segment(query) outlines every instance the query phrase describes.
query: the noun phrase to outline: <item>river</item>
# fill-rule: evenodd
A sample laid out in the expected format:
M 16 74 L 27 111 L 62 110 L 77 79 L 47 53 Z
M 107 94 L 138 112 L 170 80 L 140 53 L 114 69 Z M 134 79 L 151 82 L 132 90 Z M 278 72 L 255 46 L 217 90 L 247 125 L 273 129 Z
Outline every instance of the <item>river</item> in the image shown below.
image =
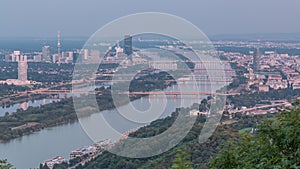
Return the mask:
M 87 135 L 82 128 L 79 122 L 74 122 L 74 123 L 62 125 L 45 129 L 41 131 L 9 141 L 5 143 L 0 143 L 0 159 L 6 159 L 13 164 L 15 168 L 20 169 L 38 168 L 40 163 L 41 163 L 56 156 L 62 156 L 68 159 L 70 151 L 93 144 L 93 142 Z M 177 107 L 189 107 L 194 103 L 198 103 L 207 96 L 203 95 L 196 98 L 193 96 L 182 96 L 174 98 L 173 96 L 161 97 L 144 97 L 134 101 L 129 104 L 120 107 L 120 109 L 127 110 L 131 103 L 136 109 L 145 111 L 148 110 L 152 102 L 161 103 L 167 103 L 159 118 L 163 118 L 170 115 Z M 141 124 L 135 123 L 126 124 L 126 128 L 124 125 L 127 121 L 114 109 L 93 114 L 89 116 L 80 118 L 80 120 L 92 126 L 98 122 L 97 118 L 103 114 L 108 123 L 112 124 L 114 128 L 120 132 L 125 132 L 131 129 L 135 129 L 145 125 L 148 123 Z M 14 113 L 20 108 L 26 109 L 26 107 L 31 106 L 35 107 L 57 100 L 49 100 L 37 100 L 33 102 L 29 102 L 14 105 L 8 108 L 0 108 L 0 116 L 5 115 L 5 112 Z M 180 91 L 187 91 L 183 89 L 186 87 L 191 91 L 195 91 L 192 85 L 185 85 L 180 87 Z M 177 87 L 171 86 L 164 91 L 179 91 Z M 220 88 L 220 86 L 216 85 L 209 91 L 214 91 Z M 201 86 L 200 87 L 199 91 L 207 91 L 207 87 Z
M 7 113 L 11 114 L 12 113 L 17 112 L 18 109 L 28 110 L 26 109 L 31 106 L 32 107 L 36 107 L 47 104 L 58 101 L 60 101 L 60 99 L 48 99 L 44 98 L 46 99 L 34 100 L 28 101 L 20 103 L 7 106 L 5 105 L 1 108 L 0 109 L 0 117 L 5 115 Z
M 9 142 L 0 144 L 0 159 L 6 159 L 18 169 L 38 168 L 40 163 L 48 159 L 50 159 L 56 156 L 62 156 L 68 158 L 71 151 L 79 148 L 93 144 L 90 138 L 84 132 L 79 122 L 75 122 L 71 124 L 67 124 L 42 130 L 33 134 L 12 140 Z M 187 107 L 191 106 L 191 103 L 198 102 L 198 103 L 207 96 L 202 95 L 197 98 L 193 96 L 181 96 L 177 99 L 172 96 L 162 97 L 156 97 L 154 98 L 150 96 L 136 100 L 131 103 L 135 108 L 143 111 L 148 109 L 150 105 L 150 99 L 154 102 L 166 102 L 166 107 L 159 117 L 162 118 L 168 116 L 179 107 Z M 92 125 L 97 123 L 97 116 L 104 115 L 108 122 L 112 124 L 115 129 L 121 132 L 125 132 L 130 129 L 134 129 L 145 125 L 147 124 L 139 124 L 131 123 L 124 128 L 124 118 L 114 109 L 100 112 L 80 119 Z M 179 90 L 176 86 L 171 86 L 164 91 L 175 91 Z M 121 107 L 121 109 L 127 109 L 130 104 Z M 190 85 L 184 85 L 192 90 L 194 90 Z M 182 103 L 182 100 L 190 100 L 187 102 Z M 35 106 L 37 106 L 41 103 L 36 102 Z M 205 91 L 204 86 L 200 91 Z M 180 90 L 183 90 L 181 85 Z

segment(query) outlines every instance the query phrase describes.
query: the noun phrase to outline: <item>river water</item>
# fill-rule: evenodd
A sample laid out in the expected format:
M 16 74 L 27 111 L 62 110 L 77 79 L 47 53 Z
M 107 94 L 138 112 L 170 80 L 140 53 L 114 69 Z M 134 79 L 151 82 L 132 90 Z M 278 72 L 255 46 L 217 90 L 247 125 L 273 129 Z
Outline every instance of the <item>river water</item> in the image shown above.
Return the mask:
M 71 151 L 79 148 L 93 144 L 93 142 L 87 135 L 82 128 L 79 122 L 76 122 L 46 129 L 36 133 L 18 138 L 6 143 L 0 143 L 0 159 L 6 159 L 18 169 L 38 168 L 40 163 L 48 159 L 50 159 L 56 156 L 62 156 L 68 158 Z M 164 110 L 160 115 L 159 119 L 168 116 L 179 107 L 187 107 L 191 106 L 191 103 L 198 103 L 207 96 L 204 95 L 196 97 L 190 95 L 188 96 L 182 96 L 175 98 L 173 96 L 159 97 L 148 96 L 134 101 L 127 105 L 122 106 L 120 109 L 126 110 L 131 103 L 136 109 L 143 111 L 148 110 L 152 102 L 162 103 L 166 103 Z M 136 123 L 127 124 L 124 128 L 124 118 L 114 109 L 112 110 L 108 110 L 85 117 L 84 117 L 79 120 L 92 125 L 97 123 L 98 116 L 104 115 L 108 123 L 112 124 L 113 128 L 121 132 L 125 132 L 131 129 L 136 129 L 147 124 L 134 124 Z M 178 91 L 177 86 L 173 86 L 166 89 L 165 91 Z M 195 90 L 192 86 L 188 85 L 180 87 L 181 92 L 185 86 L 191 90 Z M 31 104 L 31 106 L 39 106 L 40 102 L 38 100 L 35 105 Z M 199 91 L 206 91 L 205 86 Z M 184 100 L 189 100 L 186 102 L 181 102 Z M 220 87 L 217 84 L 216 89 Z M 21 105 L 16 105 L 17 107 Z M 51 102 L 52 100 L 47 101 Z M 8 111 L 6 110 L 1 112 Z
M 11 114 L 18 111 L 18 109 L 23 110 L 27 110 L 29 106 L 30 107 L 39 107 L 39 106 L 55 102 L 59 102 L 61 99 L 66 97 L 68 98 L 72 96 L 72 94 L 70 93 L 61 93 L 61 94 L 54 96 L 57 98 L 47 98 L 34 100 L 26 101 L 21 103 L 10 105 L 3 105 L 0 109 L 0 117 L 5 116 L 6 112 L 7 113 Z
M 19 104 L 15 104 L 8 106 L 4 105 L 1 109 L 0 107 L 0 116 L 3 116 L 7 113 L 11 114 L 12 113 L 17 112 L 18 109 L 21 109 L 25 110 L 29 107 L 32 106 L 32 107 L 36 107 L 47 104 L 57 101 L 60 101 L 60 99 L 43 99 L 39 100 L 35 100 L 24 102 Z

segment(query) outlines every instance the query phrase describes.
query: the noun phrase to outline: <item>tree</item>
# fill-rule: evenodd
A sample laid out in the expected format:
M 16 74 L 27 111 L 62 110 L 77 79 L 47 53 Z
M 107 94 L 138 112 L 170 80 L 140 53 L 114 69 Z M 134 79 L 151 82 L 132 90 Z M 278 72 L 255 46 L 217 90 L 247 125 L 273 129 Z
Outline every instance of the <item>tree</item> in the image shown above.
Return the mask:
M 178 150 L 177 155 L 176 155 L 174 160 L 173 161 L 172 169 L 192 169 L 192 162 L 190 161 L 190 157 L 191 155 L 186 153 L 186 152 L 182 150 Z
M 258 133 L 253 135 L 246 134 L 242 136 L 239 140 L 237 145 L 226 148 L 220 153 L 210 161 L 210 168 L 244 168 L 248 169 L 257 168 L 300 168 L 300 132 L 299 128 L 300 124 L 299 117 L 300 119 L 300 110 L 294 110 L 290 113 L 284 112 L 280 114 L 275 118 L 267 120 L 261 123 L 258 127 Z
M 13 166 L 9 163 L 8 164 L 7 160 L 0 160 L 0 169 L 12 169 Z

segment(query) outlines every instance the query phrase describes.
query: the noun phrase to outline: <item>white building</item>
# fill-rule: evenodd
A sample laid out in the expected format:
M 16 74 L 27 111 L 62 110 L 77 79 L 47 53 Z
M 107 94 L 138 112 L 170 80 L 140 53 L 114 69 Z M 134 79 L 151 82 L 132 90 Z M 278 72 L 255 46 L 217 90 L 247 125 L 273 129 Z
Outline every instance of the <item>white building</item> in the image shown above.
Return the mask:
M 89 55 L 89 50 L 88 49 L 84 49 L 83 52 L 83 56 L 84 54 L 83 59 L 86 60 L 87 60 Z
M 206 112 L 201 112 L 198 110 L 194 109 L 189 112 L 189 116 L 192 117 L 202 115 L 207 115 L 210 113 Z
M 27 71 L 28 67 L 27 60 L 27 56 L 21 56 L 19 57 L 18 68 L 18 80 L 26 82 L 24 81 L 27 81 Z

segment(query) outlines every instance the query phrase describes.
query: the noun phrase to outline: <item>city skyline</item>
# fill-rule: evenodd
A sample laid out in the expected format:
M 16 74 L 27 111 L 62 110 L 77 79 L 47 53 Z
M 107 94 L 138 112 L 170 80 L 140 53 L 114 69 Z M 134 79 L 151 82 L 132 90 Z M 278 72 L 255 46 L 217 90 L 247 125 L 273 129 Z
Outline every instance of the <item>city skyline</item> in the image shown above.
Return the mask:
M 251 120 L 253 116 L 266 117 L 279 113 L 286 108 L 293 108 L 293 101 L 300 96 L 300 54 L 299 50 L 300 42 L 234 41 L 214 41 L 217 51 L 206 49 L 205 54 L 216 53 L 224 58 L 221 62 L 209 60 L 203 63 L 196 60 L 190 69 L 200 73 L 198 77 L 185 75 L 185 77 L 173 79 L 164 71 L 184 72 L 179 63 L 192 63 L 191 59 L 177 62 L 173 60 L 154 60 L 158 55 L 156 51 L 150 51 L 144 50 L 151 46 L 159 45 L 161 50 L 167 50 L 179 56 L 184 53 L 183 57 L 190 57 L 195 54 L 189 51 L 184 45 L 176 40 L 164 39 L 139 39 L 139 46 L 131 42 L 131 36 L 124 36 L 124 40 L 110 47 L 106 44 L 102 44 L 111 50 L 103 61 L 105 67 L 100 67 L 93 77 L 84 76 L 88 83 L 94 77 L 95 84 L 104 86 L 96 90 L 101 105 L 111 105 L 110 92 L 115 91 L 111 84 L 120 83 L 130 83 L 134 90 L 128 93 L 132 96 L 152 95 L 156 97 L 149 97 L 152 106 L 158 107 L 165 102 L 176 103 L 167 105 L 168 113 L 176 112 L 179 107 L 186 107 L 183 116 L 194 118 L 201 115 L 209 116 L 209 107 L 216 102 L 213 97 L 208 100 L 197 97 L 199 96 L 230 96 L 228 102 L 221 107 L 223 111 L 224 119 L 221 124 L 229 125 L 235 123 L 239 126 L 243 124 L 252 124 L 252 126 L 240 129 L 250 134 L 255 132 L 256 123 L 245 123 L 246 117 Z M 77 98 L 78 103 L 86 103 L 82 106 L 89 105 L 82 96 L 86 91 L 72 89 L 72 84 L 82 85 L 82 79 L 71 80 L 75 64 L 71 61 L 78 59 L 78 55 L 82 54 L 81 66 L 86 66 L 89 70 L 99 56 L 99 51 L 89 48 L 66 50 L 61 50 L 61 63 L 58 67 L 56 46 L 59 41 L 59 36 L 51 46 L 38 47 L 36 51 L 28 52 L 3 50 L 2 58 L 0 62 L 1 78 L 0 82 L 2 95 L 0 100 L 3 106 L 0 112 L 0 119 L 4 121 L 9 118 L 13 123 L 2 123 L 0 127 L 4 132 L 0 133 L 1 148 L 0 159 L 6 159 L 17 168 L 31 168 L 43 165 L 52 168 L 54 164 L 60 165 L 77 166 L 84 160 L 86 168 L 96 163 L 90 159 L 96 159 L 97 165 L 102 163 L 99 158 L 110 159 L 102 155 L 102 149 L 98 148 L 97 141 L 91 142 L 92 136 L 85 141 L 88 131 L 80 133 L 79 128 L 85 128 L 81 123 L 75 122 L 70 125 L 63 125 L 76 118 L 69 109 L 74 103 L 73 98 Z M 114 127 L 122 134 L 121 139 L 128 138 L 128 134 L 140 132 L 143 128 L 126 125 L 127 120 L 118 122 L 118 118 L 111 116 L 112 121 L 106 121 L 113 126 L 120 124 L 122 125 Z M 229 84 L 226 93 L 211 92 L 206 83 L 216 86 Z M 126 72 L 132 66 L 149 65 L 150 69 L 146 69 L 137 73 Z M 114 139 L 105 136 L 100 140 L 107 139 L 103 146 L 115 146 Z M 149 103 L 142 99 L 136 99 L 135 104 L 147 107 Z M 27 130 L 35 131 L 29 139 L 21 139 Z M 225 77 L 220 73 L 209 76 L 208 71 L 213 73 L 220 68 L 224 70 Z M 55 58 L 52 62 L 42 60 L 42 55 L 47 57 L 49 54 Z M 199 90 L 191 82 L 196 81 L 205 86 Z M 46 130 L 52 126 L 47 125 L 54 120 L 57 130 Z M 194 103 L 191 107 L 179 105 L 181 101 Z M 151 124 L 167 123 L 169 118 L 155 121 Z M 177 81 L 180 87 L 167 87 Z M 77 157 L 83 158 L 77 164 L 72 161 Z M 20 142 L 5 142 L 20 137 Z M 112 116 L 116 109 L 108 110 L 104 107 Z M 128 53 L 134 52 L 130 63 Z M 120 168 L 108 163 L 109 168 Z M 198 141 L 196 138 L 182 144 L 187 144 L 191 141 Z M 86 124 L 94 124 L 94 121 L 87 121 Z M 27 62 L 21 60 L 28 55 Z M 133 81 L 127 79 L 134 74 Z M 167 88 L 160 91 L 162 85 Z M 82 97 L 70 97 L 78 94 Z M 197 165 L 200 161 L 192 161 Z M 236 47 L 242 50 L 235 51 Z M 129 106 L 124 109 L 129 111 Z M 162 77 L 165 80 L 157 80 Z M 62 42 L 61 47 L 66 43 Z M 120 94 L 125 94 L 121 90 Z M 32 116 L 37 118 L 32 120 Z M 217 141 L 212 141 L 211 145 Z M 17 106 L 10 107 L 13 104 Z M 83 108 L 79 110 L 88 110 Z M 96 127 L 102 129 L 105 127 Z M 43 100 L 39 100 L 42 96 Z M 235 130 L 238 134 L 239 130 Z

